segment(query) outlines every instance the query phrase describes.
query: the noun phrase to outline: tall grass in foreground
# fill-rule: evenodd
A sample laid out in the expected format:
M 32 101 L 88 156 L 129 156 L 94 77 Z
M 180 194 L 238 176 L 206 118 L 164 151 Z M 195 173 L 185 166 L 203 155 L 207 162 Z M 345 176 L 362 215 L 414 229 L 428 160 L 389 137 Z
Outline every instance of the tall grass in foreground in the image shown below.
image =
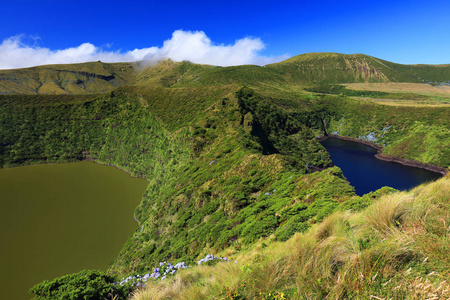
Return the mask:
M 234 258 L 238 263 L 220 263 L 214 266 L 201 266 L 186 270 L 169 281 L 148 284 L 146 288 L 135 292 L 132 299 L 136 300 L 153 299 L 450 299 L 450 193 L 450 175 L 432 183 L 420 186 L 408 192 L 401 192 L 384 196 L 361 213 L 339 212 L 333 214 L 304 234 L 297 234 L 286 242 L 271 242 L 272 239 L 262 240 L 252 249 L 236 254 Z

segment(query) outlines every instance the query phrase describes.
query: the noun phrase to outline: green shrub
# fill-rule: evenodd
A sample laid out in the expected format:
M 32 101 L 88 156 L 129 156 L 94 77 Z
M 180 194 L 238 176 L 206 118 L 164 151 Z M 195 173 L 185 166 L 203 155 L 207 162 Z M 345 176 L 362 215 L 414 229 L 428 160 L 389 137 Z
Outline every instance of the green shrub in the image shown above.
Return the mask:
M 29 290 L 29 293 L 33 294 L 36 300 L 41 300 L 64 299 L 70 300 L 81 299 L 89 300 L 106 299 L 125 299 L 129 291 L 129 286 L 124 285 L 114 284 L 115 278 L 100 271 L 94 270 L 83 270 L 82 272 L 62 276 L 50 281 L 46 280 L 36 285 Z

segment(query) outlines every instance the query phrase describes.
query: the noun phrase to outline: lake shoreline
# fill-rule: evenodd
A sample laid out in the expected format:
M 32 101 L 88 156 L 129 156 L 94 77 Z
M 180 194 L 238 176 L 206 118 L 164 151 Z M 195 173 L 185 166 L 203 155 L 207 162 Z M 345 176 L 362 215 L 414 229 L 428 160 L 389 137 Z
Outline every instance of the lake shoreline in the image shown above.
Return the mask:
M 439 173 L 445 176 L 448 172 L 448 170 L 442 167 L 437 166 L 409 159 L 399 158 L 383 154 L 382 153 L 383 147 L 376 144 L 372 142 L 350 137 L 343 136 L 330 134 L 330 135 L 317 138 L 319 142 L 325 141 L 329 138 L 333 138 L 351 141 L 366 145 L 373 148 L 377 150 L 377 154 L 375 156 L 377 159 L 385 161 L 398 163 L 404 165 L 424 169 L 432 172 Z
M 149 181 L 145 176 L 135 175 L 133 174 L 129 171 L 123 168 L 113 164 L 96 160 L 89 156 L 81 159 L 71 159 L 64 161 L 29 161 L 26 163 L 17 164 L 11 165 L 1 166 L 0 169 L 14 168 L 18 167 L 27 166 L 37 165 L 54 164 L 63 164 L 68 163 L 85 162 L 83 161 L 95 163 L 101 165 L 110 166 L 120 170 L 126 173 L 132 177 L 135 178 L 139 178 L 146 179 L 148 183 Z
M 145 179 L 149 184 L 149 180 L 144 176 L 135 175 L 131 173 L 131 172 L 116 165 L 99 161 L 97 161 L 90 156 L 85 154 L 83 158 L 84 159 L 78 159 L 63 161 L 31 161 L 28 163 L 20 164 L 5 166 L 0 167 L 0 169 L 3 169 L 19 167 L 36 165 L 53 164 L 78 163 L 76 162 L 90 162 L 101 165 L 110 166 L 122 171 L 128 174 L 130 177 L 134 178 L 138 178 Z M 133 219 L 139 224 L 140 224 L 139 220 L 137 219 L 135 215 L 133 215 Z

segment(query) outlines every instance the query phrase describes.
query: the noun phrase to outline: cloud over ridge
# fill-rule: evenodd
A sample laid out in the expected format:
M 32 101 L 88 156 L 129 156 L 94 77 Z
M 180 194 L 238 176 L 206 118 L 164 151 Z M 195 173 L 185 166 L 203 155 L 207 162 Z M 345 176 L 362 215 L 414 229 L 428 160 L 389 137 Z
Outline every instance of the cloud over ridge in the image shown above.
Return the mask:
M 11 69 L 50 64 L 62 64 L 77 63 L 100 60 L 104 62 L 128 62 L 141 61 L 154 62 L 168 58 L 177 61 L 188 60 L 195 63 L 223 66 L 250 64 L 263 65 L 284 60 L 288 56 L 269 57 L 258 54 L 265 46 L 261 39 L 248 37 L 237 40 L 231 45 L 215 45 L 203 31 L 188 31 L 178 30 L 173 32 L 172 37 L 164 42 L 163 47 L 152 47 L 132 50 L 123 53 L 119 51 L 107 51 L 90 43 L 84 43 L 78 46 L 59 50 L 54 50 L 25 44 L 21 35 L 5 38 L 0 45 L 0 69 Z

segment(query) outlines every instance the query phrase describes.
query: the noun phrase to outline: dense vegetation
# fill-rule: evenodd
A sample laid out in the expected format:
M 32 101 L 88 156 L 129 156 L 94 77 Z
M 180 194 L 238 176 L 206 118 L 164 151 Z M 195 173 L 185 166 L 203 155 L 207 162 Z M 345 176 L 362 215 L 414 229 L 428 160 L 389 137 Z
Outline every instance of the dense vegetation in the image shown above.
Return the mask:
M 390 193 L 372 201 L 370 206 L 349 212 L 344 206 L 305 233 L 299 233 L 286 242 L 278 242 L 271 238 L 260 240 L 251 248 L 234 255 L 238 263 L 219 263 L 213 267 L 201 266 L 190 269 L 178 274 L 171 280 L 149 284 L 144 289 L 136 291 L 133 300 L 159 299 L 365 299 L 450 299 L 450 286 L 448 282 L 450 272 L 448 228 L 450 196 L 450 178 L 446 177 L 436 182 L 418 187 L 409 192 Z
M 129 294 L 131 287 L 127 285 L 120 285 L 114 284 L 115 278 L 112 276 L 100 271 L 89 271 L 83 270 L 78 273 L 62 276 L 51 281 L 45 281 L 34 286 L 30 291 L 34 296 L 34 299 L 38 300 L 59 299 L 77 300 L 78 299 L 92 300 L 103 299 L 113 299 L 124 298 Z
M 250 244 L 259 238 L 273 234 L 284 240 L 290 237 L 295 231 L 308 229 L 311 219 L 321 219 L 338 205 L 338 198 L 354 195 L 354 191 L 343 178 L 339 169 L 334 168 L 312 175 L 307 175 L 314 169 L 319 169 L 330 164 L 329 157 L 308 128 L 248 89 L 242 89 L 237 92 L 237 99 L 222 99 L 206 114 L 204 119 L 190 128 L 194 159 L 176 173 L 177 180 L 155 194 L 148 191 L 137 211 L 143 229 L 127 242 L 113 269 L 128 272 L 145 272 L 156 262 L 171 259 L 191 260 L 209 249 L 218 250 L 233 246 L 238 248 Z
M 396 106 L 379 105 L 374 103 L 343 99 L 338 106 L 333 106 L 336 112 L 328 127 L 329 133 L 356 138 L 376 143 L 384 148 L 382 153 L 396 157 L 414 160 L 446 168 L 450 167 L 450 126 L 449 111 L 447 107 Z
M 111 291 L 111 282 L 126 276 L 148 272 L 163 260 L 194 262 L 199 257 L 211 253 L 233 255 L 253 264 L 217 268 L 233 278 L 204 282 L 209 269 L 184 273 L 167 284 L 149 286 L 150 298 L 155 289 L 167 292 L 179 283 L 179 291 L 193 288 L 198 295 L 232 299 L 281 299 L 286 296 L 311 298 L 338 297 L 392 296 L 390 286 L 404 280 L 391 274 L 412 268 L 419 283 L 428 273 L 416 266 L 428 255 L 436 255 L 432 268 L 437 265 L 440 253 L 416 248 L 405 254 L 397 244 L 392 245 L 393 255 L 380 262 L 380 254 L 392 240 L 362 223 L 376 203 L 388 203 L 393 190 L 387 187 L 358 198 L 338 167 L 333 167 L 328 154 L 317 140 L 317 136 L 332 134 L 363 139 L 384 147 L 383 153 L 444 167 L 450 167 L 450 142 L 448 106 L 388 106 L 369 101 L 351 99 L 346 96 L 409 98 L 407 94 L 393 96 L 389 93 L 348 90 L 336 83 L 365 81 L 380 82 L 395 78 L 418 83 L 402 72 L 401 66 L 362 55 L 310 54 L 265 67 L 245 66 L 224 68 L 166 61 L 133 74 L 134 65 L 93 63 L 70 66 L 37 67 L 38 77 L 55 76 L 68 79 L 58 83 L 59 90 L 69 91 L 71 79 L 86 87 L 80 93 L 99 92 L 99 94 L 69 95 L 0 95 L 0 167 L 37 163 L 60 162 L 88 159 L 122 168 L 133 175 L 147 178 L 149 185 L 135 214 L 140 227 L 128 240 L 106 274 L 99 272 L 73 274 L 37 285 L 31 291 L 38 299 L 51 298 L 83 297 L 106 298 Z M 401 231 L 403 225 L 421 221 L 404 222 L 403 211 L 385 226 Z M 110 84 L 99 90 L 88 89 L 88 82 L 98 86 L 100 79 Z M 365 275 L 359 286 L 352 286 L 358 269 Z M 417 67 L 417 77 L 423 68 L 431 79 L 434 68 Z M 443 81 L 447 80 L 445 67 L 438 67 Z M 129 292 L 128 287 L 116 292 L 121 298 Z M 434 199 L 430 191 L 430 201 L 445 201 L 445 195 Z M 96 283 L 92 287 L 85 279 L 92 275 Z M 206 288 L 195 290 L 196 281 Z M 424 186 L 422 195 L 428 195 L 429 189 Z M 294 255 L 281 251 L 286 246 Z M 440 191 L 437 185 L 428 188 Z M 350 209 L 355 215 L 344 213 Z M 445 266 L 439 272 L 448 272 Z

